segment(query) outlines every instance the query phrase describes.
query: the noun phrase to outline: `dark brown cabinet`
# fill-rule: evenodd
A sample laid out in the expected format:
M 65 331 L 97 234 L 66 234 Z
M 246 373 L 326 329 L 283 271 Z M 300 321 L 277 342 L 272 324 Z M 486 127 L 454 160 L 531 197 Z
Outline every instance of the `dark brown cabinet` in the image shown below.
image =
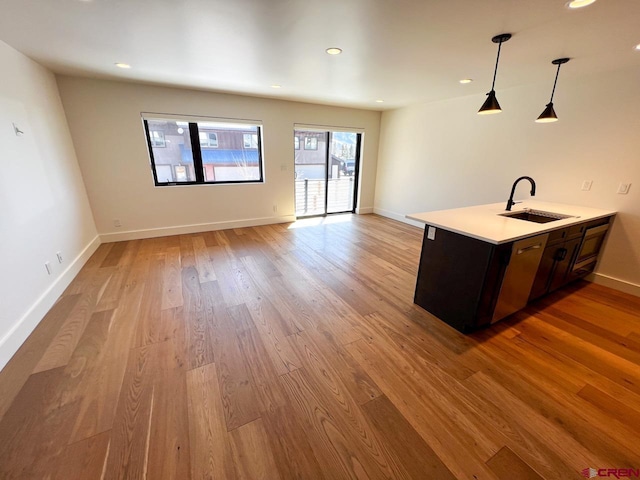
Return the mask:
M 554 230 L 538 236 L 545 241 L 537 241 L 535 236 L 515 242 L 496 245 L 461 234 L 426 225 L 417 280 L 414 302 L 459 331 L 468 332 L 490 324 L 502 318 L 501 299 L 506 297 L 514 285 L 519 287 L 518 295 L 524 291 L 524 299 L 519 303 L 521 309 L 527 301 L 534 300 L 590 273 L 595 267 L 611 216 Z M 508 275 L 511 270 L 517 273 L 523 269 L 510 267 L 517 261 L 516 255 L 537 248 L 544 249 L 542 255 L 538 254 L 535 259 L 535 265 L 522 264 L 530 274 L 526 282 L 517 275 Z M 533 240 L 535 242 L 526 248 L 518 246 L 521 241 Z
M 587 231 L 594 228 L 608 225 L 610 218 L 605 218 L 594 221 L 586 222 L 550 232 L 550 236 L 546 246 L 529 298 L 530 302 L 564 286 L 573 281 L 583 277 L 592 271 L 602 242 L 598 243 L 598 251 L 592 252 L 593 262 L 590 269 L 575 268 L 585 244 L 585 235 Z

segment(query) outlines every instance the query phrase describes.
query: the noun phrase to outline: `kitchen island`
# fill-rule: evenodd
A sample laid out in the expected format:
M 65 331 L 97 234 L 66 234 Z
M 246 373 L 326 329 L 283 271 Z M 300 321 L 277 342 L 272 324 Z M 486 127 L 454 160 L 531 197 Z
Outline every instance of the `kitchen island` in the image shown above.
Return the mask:
M 504 203 L 484 205 L 407 215 L 411 219 L 425 224 L 425 230 L 414 302 L 434 315 L 460 331 L 467 332 L 493 323 L 521 309 L 529 302 L 589 274 L 594 270 L 607 232 L 615 211 L 529 200 L 518 204 L 507 213 Z M 523 220 L 530 217 L 537 221 Z

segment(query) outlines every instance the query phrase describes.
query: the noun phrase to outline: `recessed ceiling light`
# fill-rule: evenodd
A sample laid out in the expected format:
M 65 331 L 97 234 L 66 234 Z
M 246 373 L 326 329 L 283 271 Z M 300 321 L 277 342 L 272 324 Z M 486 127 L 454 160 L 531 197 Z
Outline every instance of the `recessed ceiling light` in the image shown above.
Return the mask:
M 377 103 L 384 103 L 384 100 L 378 99 L 374 101 Z
M 460 79 L 459 82 L 461 84 L 468 84 L 474 81 L 470 78 Z
M 277 89 L 281 88 L 281 85 L 277 84 L 273 84 L 272 86 L 271 84 L 271 88 Z
M 326 48 L 326 53 L 328 53 L 330 55 L 338 55 L 342 53 L 342 49 L 336 47 Z
M 597 0 L 573 0 L 567 3 L 567 7 L 571 9 L 576 9 L 580 8 L 585 7 L 594 3 Z
M 131 65 L 124 63 L 115 63 L 115 67 L 116 66 L 119 68 L 126 69 L 130 69 L 131 67 Z
M 639 44 L 634 47 L 634 48 L 636 51 L 640 51 L 640 44 Z

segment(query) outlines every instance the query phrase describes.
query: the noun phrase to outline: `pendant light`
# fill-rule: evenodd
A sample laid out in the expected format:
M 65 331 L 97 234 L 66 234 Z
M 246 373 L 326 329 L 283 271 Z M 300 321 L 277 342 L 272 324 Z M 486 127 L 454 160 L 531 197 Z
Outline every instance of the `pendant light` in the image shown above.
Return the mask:
M 557 70 L 550 101 L 546 106 L 544 110 L 540 115 L 535 121 L 538 123 L 548 123 L 557 121 L 558 119 L 553 107 L 553 99 L 555 91 L 558 78 L 559 72 L 561 65 L 568 62 L 571 58 L 560 58 L 552 61 L 552 64 L 557 65 Z
M 496 97 L 494 88 L 495 84 L 498 66 L 501 48 L 502 43 L 507 41 L 513 36 L 507 32 L 503 34 L 497 35 L 492 38 L 492 43 L 498 43 L 498 50 L 491 91 L 487 95 L 487 99 L 477 113 L 481 115 L 499 113 L 502 111 Z

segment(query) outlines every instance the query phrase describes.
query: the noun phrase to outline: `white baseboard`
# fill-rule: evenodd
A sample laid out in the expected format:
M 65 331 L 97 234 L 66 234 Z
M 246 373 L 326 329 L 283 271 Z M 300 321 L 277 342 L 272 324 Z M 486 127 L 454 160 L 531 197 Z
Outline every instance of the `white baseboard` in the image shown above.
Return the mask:
M 268 217 L 231 221 L 186 225 L 149 229 L 133 230 L 121 232 L 100 234 L 100 237 L 103 243 L 140 239 L 151 238 L 174 235 L 197 233 L 209 231 L 274 224 L 294 222 L 297 218 L 293 215 L 288 216 Z
M 419 222 L 406 218 L 405 214 L 398 213 L 376 207 L 373 208 L 373 213 L 395 220 L 423 229 L 424 229 L 426 224 Z
M 370 214 L 374 213 L 374 208 L 372 207 L 359 207 L 361 208 L 356 208 L 356 214 Z
M 40 296 L 29 309 L 0 340 L 0 370 L 5 366 L 31 333 L 37 326 L 84 265 L 91 256 L 101 244 L 100 237 L 96 236 L 45 291 Z
M 609 287 L 635 296 L 640 296 L 640 285 L 635 284 L 630 282 L 606 275 L 598 273 L 588 275 L 587 280 L 591 281 L 594 283 Z

